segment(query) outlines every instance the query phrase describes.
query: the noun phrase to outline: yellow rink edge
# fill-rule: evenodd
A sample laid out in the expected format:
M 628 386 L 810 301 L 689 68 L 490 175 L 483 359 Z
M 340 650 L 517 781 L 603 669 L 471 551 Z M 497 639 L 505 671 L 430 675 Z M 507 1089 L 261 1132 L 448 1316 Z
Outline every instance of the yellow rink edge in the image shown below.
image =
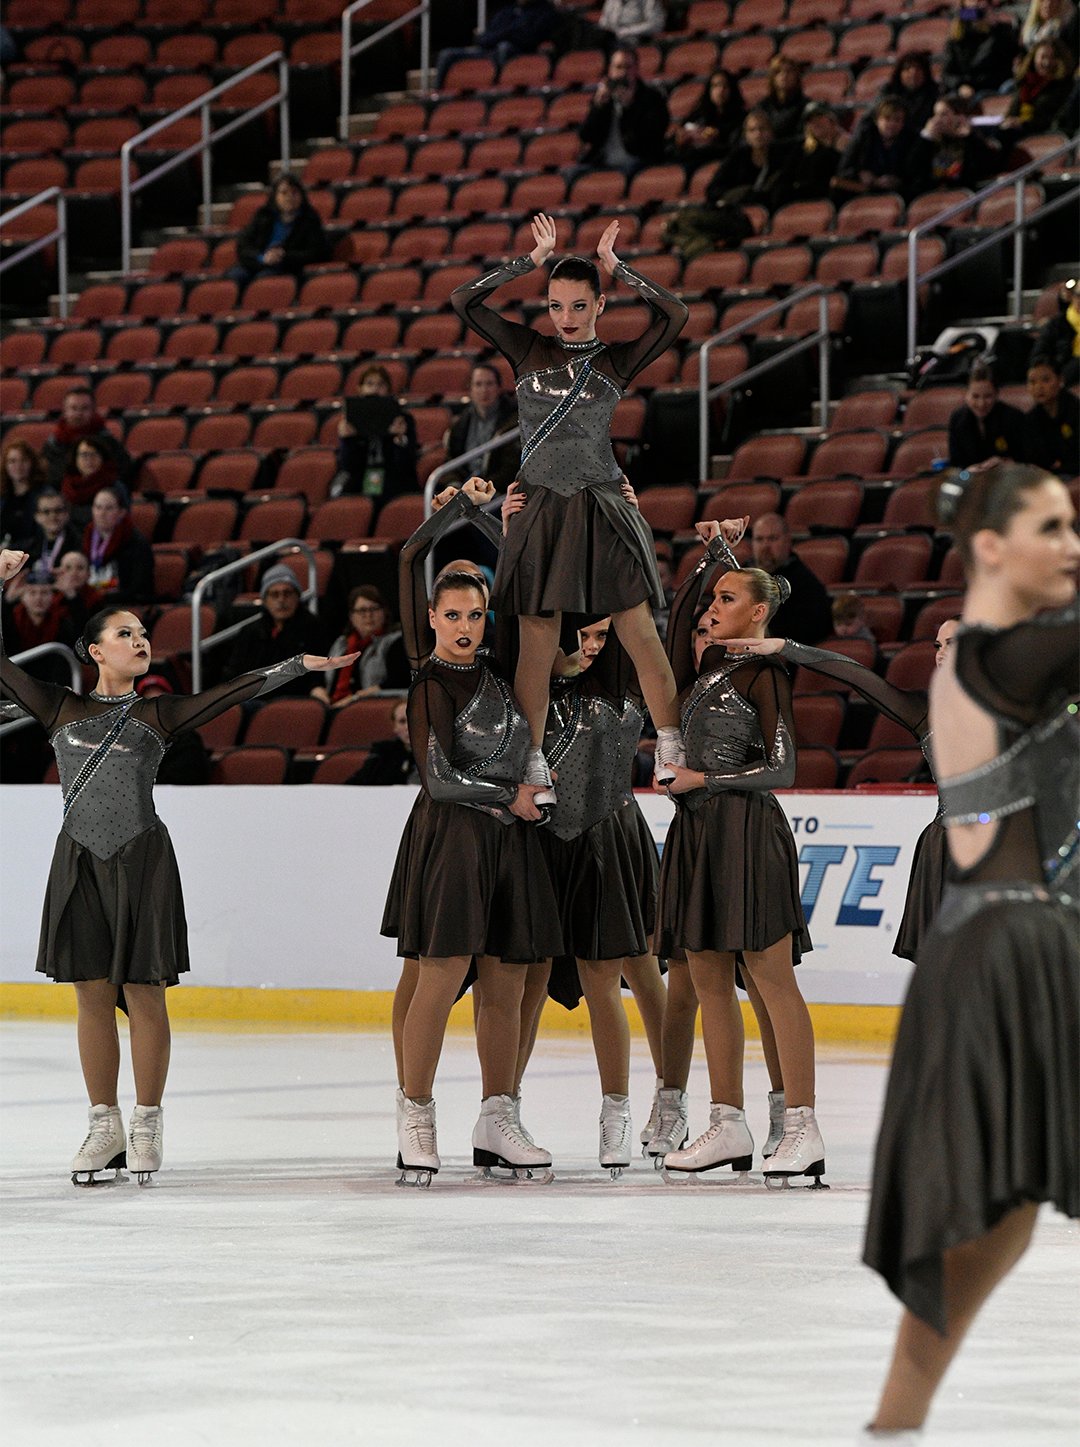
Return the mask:
M 393 992 L 318 989 L 304 990 L 180 985 L 169 990 L 169 1014 L 174 1025 L 200 1029 L 313 1030 L 360 1031 L 390 1028 Z M 823 1043 L 886 1047 L 891 1045 L 900 1013 L 898 1006 L 810 1004 L 816 1039 Z M 75 989 L 45 982 L 0 983 L 0 1019 L 73 1019 L 75 1015 Z M 549 1001 L 542 1020 L 543 1031 L 585 1035 L 590 1027 L 585 1006 L 571 1012 Z M 472 1030 L 472 1002 L 468 996 L 454 1007 L 449 1026 L 457 1030 Z M 627 995 L 625 1003 L 632 1033 L 645 1034 L 636 1003 Z M 757 1036 L 755 1020 L 747 1003 L 741 1003 L 748 1035 Z

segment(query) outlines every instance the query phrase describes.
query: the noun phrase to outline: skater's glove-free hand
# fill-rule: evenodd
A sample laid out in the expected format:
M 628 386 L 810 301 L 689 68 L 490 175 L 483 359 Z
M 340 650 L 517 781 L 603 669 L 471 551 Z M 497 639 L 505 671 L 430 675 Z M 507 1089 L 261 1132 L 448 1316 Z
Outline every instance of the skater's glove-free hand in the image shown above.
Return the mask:
M 456 486 L 449 486 L 432 497 L 432 510 L 434 513 L 450 503 L 459 490 Z
M 352 665 L 360 656 L 360 651 L 349 654 L 331 657 L 325 657 L 308 654 L 302 656 L 303 666 L 309 671 L 323 671 L 336 670 Z
M 537 267 L 544 264 L 555 248 L 557 240 L 556 226 L 553 218 L 539 212 L 530 223 L 535 245 L 529 257 Z
M 519 480 L 511 483 L 501 508 L 502 525 L 504 535 L 510 518 L 526 506 L 527 500 L 523 492 Z
M 6 582 L 17 574 L 26 563 L 29 557 L 28 552 L 11 549 L 2 549 L 0 553 L 0 583 Z
M 515 798 L 509 805 L 510 812 L 520 819 L 529 822 L 536 822 L 542 818 L 542 812 L 533 802 L 534 797 L 543 787 L 522 784 L 518 786 Z
M 705 787 L 705 777 L 704 773 L 677 766 L 673 766 L 675 770 L 675 777 L 666 787 L 662 785 L 657 785 L 657 792 L 665 792 L 674 797 L 683 794 Z
M 782 638 L 767 638 L 763 639 L 749 638 L 723 640 L 721 646 L 725 647 L 729 652 L 736 653 L 744 652 L 764 656 L 780 653 L 786 640 Z
M 496 490 L 493 483 L 479 476 L 473 476 L 468 479 L 463 486 L 463 490 L 476 506 L 483 506 L 494 498 Z

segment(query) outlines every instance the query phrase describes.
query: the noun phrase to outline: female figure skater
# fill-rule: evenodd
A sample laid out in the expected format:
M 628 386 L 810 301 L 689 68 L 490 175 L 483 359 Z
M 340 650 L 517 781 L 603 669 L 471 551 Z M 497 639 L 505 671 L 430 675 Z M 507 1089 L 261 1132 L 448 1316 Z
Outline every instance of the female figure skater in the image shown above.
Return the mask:
M 527 1140 L 516 1119 L 513 1099 L 525 966 L 559 952 L 562 944 L 556 905 L 537 836 L 522 824 L 543 818 L 533 799 L 539 787 L 521 783 L 530 734 L 507 683 L 488 659 L 479 654 L 488 605 L 487 593 L 473 572 L 444 572 L 436 583 L 427 613 L 435 646 L 412 682 L 408 706 L 413 751 L 423 786 L 402 836 L 388 894 L 381 933 L 397 937 L 399 954 L 418 957 L 417 979 L 402 1027 L 403 1089 L 398 1131 L 400 1183 L 427 1185 L 439 1166 L 432 1087 L 450 1010 L 475 955 L 485 1004 L 477 1036 L 485 1096 L 473 1137 L 474 1162 L 489 1174 L 492 1166 L 526 1173 L 551 1167 L 551 1154 Z M 424 525 L 432 539 L 474 502 L 464 490 Z M 411 550 L 415 594 L 425 546 Z M 414 651 L 418 633 L 412 621 L 404 636 Z M 412 611 L 402 588 L 403 618 Z
M 645 300 L 654 319 L 636 341 L 604 345 L 595 334 L 606 301 L 594 263 L 567 256 L 554 267 L 548 285 L 548 308 L 558 334 L 548 337 L 498 315 L 485 301 L 500 285 L 545 263 L 555 248 L 557 231 L 551 217 L 536 215 L 531 226 L 536 244 L 530 253 L 455 290 L 451 304 L 471 328 L 502 353 L 514 368 L 523 440 L 520 475 L 530 506 L 511 519 L 492 594 L 497 611 L 519 617 L 520 649 L 514 688 L 531 728 L 527 781 L 545 786 L 539 803 L 554 803 L 550 772 L 542 750 L 549 698 L 549 681 L 559 644 L 562 611 L 611 617 L 614 629 L 633 664 L 657 732 L 657 778 L 667 780 L 681 755 L 675 685 L 650 609 L 664 602 L 649 528 L 620 491 L 621 471 L 611 449 L 609 429 L 613 411 L 630 380 L 673 342 L 689 314 L 682 301 L 620 262 L 613 251 L 620 224 L 613 220 L 597 246 L 598 259 Z
M 743 1025 L 735 991 L 737 962 L 750 988 L 752 1004 L 763 1006 L 762 1040 L 772 1079 L 786 1091 L 784 1134 L 764 1169 L 767 1183 L 805 1175 L 819 1180 L 824 1168 L 824 1149 L 814 1113 L 814 1037 L 809 1014 L 792 969 L 811 946 L 800 902 L 795 844 L 787 820 L 770 790 L 794 782 L 795 752 L 789 680 L 779 663 L 706 646 L 695 682 L 691 635 L 699 587 L 720 569 L 707 619 L 716 636 L 763 636 L 769 619 L 783 600 L 778 580 L 758 569 L 739 570 L 716 522 L 697 527 L 707 552 L 674 601 L 669 622 L 668 649 L 677 682 L 686 690 L 682 717 L 689 767 L 678 769 L 669 791 L 678 804 L 662 857 L 657 953 L 662 957 L 685 952 L 700 1006 L 713 1101 L 709 1128 L 687 1148 L 664 1156 L 665 1172 L 699 1172 L 728 1164 L 741 1173 L 750 1169 L 753 1146 L 743 1107 Z M 745 631 L 724 625 L 746 621 Z
M 1077 826 L 1080 777 L 1077 721 L 1067 706 L 1079 689 L 1076 586 L 1080 552 L 1069 495 L 1061 481 L 1032 466 L 1005 463 L 943 482 L 937 510 L 964 557 L 968 580 L 960 631 L 930 689 L 933 748 L 953 872 L 934 925 L 921 948 L 900 1023 L 877 1147 L 864 1261 L 883 1276 L 905 1307 L 891 1365 L 867 1441 L 919 1431 L 942 1377 L 984 1301 L 1025 1251 L 1043 1200 L 1075 1219 L 1080 1214 L 1077 901 L 1080 867 Z
M 347 667 L 357 655 L 329 658 L 305 655 L 243 675 L 192 697 L 165 695 L 140 699 L 132 686 L 150 667 L 149 639 L 138 616 L 114 606 L 91 615 L 76 650 L 83 662 L 98 666 L 97 684 L 87 697 L 31 677 L 5 657 L 0 657 L 0 691 L 46 728 L 57 759 L 64 799 L 64 817 L 47 884 L 37 970 L 56 980 L 75 984 L 79 1052 L 90 1103 L 90 1130 L 71 1167 L 75 1184 L 95 1184 L 101 1171 L 126 1166 L 143 1182 L 162 1165 L 162 1099 L 169 1061 L 170 1035 L 164 988 L 189 969 L 186 926 L 179 874 L 168 832 L 154 810 L 152 793 L 157 769 L 172 736 L 198 727 L 236 704 L 262 695 L 308 671 Z M 117 1100 L 119 1045 L 115 1015 L 118 1003 L 128 1012 L 137 1100 L 126 1138 Z M 0 554 L 0 584 L 14 577 L 28 555 L 4 549 Z

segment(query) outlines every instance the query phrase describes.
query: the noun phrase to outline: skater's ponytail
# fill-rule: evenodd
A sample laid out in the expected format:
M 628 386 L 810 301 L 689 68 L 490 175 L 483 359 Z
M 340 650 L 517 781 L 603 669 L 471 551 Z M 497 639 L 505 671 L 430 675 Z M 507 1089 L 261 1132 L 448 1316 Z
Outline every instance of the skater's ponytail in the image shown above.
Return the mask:
M 778 609 L 791 595 L 791 586 L 789 580 L 781 575 L 773 575 L 760 568 L 746 568 L 739 571 L 738 576 L 745 581 L 749 594 L 755 604 L 762 603 L 767 606 L 766 625 L 770 622 Z
M 568 256 L 559 260 L 550 273 L 549 284 L 556 281 L 581 282 L 587 285 L 595 297 L 599 297 L 602 290 L 599 268 L 589 260 L 576 256 Z
M 1012 462 L 999 462 L 979 471 L 962 470 L 948 474 L 938 488 L 935 500 L 938 520 L 950 530 L 965 567 L 969 569 L 974 561 L 971 544 L 975 533 L 985 529 L 1001 534 L 1005 532 L 1012 517 L 1024 507 L 1024 493 L 1040 486 L 1055 475 L 1037 466 Z
M 96 666 L 89 652 L 90 647 L 99 644 L 111 618 L 129 610 L 113 606 L 100 609 L 89 617 L 82 634 L 74 644 L 74 652 L 81 662 L 90 666 Z

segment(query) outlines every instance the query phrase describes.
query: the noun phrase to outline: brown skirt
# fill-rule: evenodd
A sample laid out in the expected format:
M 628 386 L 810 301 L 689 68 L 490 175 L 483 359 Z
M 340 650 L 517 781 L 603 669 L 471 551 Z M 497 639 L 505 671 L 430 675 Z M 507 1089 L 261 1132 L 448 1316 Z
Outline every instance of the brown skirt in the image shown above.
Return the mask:
M 56 844 L 46 890 L 36 970 L 61 983 L 105 979 L 119 986 L 125 983 L 172 985 L 189 969 L 187 930 L 180 877 L 170 837 L 160 819 L 104 861 L 61 831 Z
M 400 956 L 438 958 L 485 955 L 516 963 L 531 963 L 561 953 L 563 943 L 557 903 L 535 826 L 516 821 L 509 825 L 480 810 L 459 804 L 435 802 L 422 790 L 405 825 L 393 870 L 380 933 L 396 939 Z
M 947 860 L 946 830 L 936 818 L 926 826 L 916 843 L 904 910 L 892 952 L 896 956 L 914 961 L 939 909 L 945 885 Z

